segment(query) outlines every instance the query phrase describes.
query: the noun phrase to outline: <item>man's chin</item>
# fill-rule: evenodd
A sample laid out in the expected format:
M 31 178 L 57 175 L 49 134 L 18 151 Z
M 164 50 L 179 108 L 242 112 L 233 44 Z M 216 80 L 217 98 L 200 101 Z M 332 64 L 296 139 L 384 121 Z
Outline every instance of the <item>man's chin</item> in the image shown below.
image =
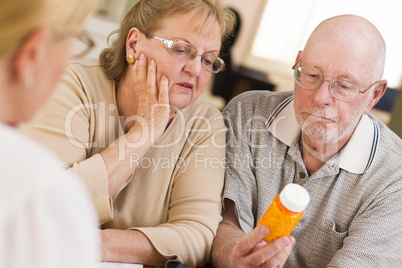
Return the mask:
M 339 138 L 338 131 L 332 128 L 316 127 L 310 126 L 303 129 L 303 135 L 307 136 L 309 139 L 315 142 L 326 143 L 332 143 L 338 140 Z

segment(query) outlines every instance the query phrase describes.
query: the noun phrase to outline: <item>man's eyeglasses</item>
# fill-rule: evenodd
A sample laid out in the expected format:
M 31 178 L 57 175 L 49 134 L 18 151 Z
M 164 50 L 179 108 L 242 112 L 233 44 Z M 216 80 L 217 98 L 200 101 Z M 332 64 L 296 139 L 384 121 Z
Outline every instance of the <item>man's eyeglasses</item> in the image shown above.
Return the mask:
M 313 90 L 317 88 L 325 81 L 329 81 L 329 87 L 330 91 L 334 98 L 341 101 L 348 102 L 353 102 L 358 98 L 359 94 L 363 94 L 374 85 L 380 81 L 377 81 L 370 86 L 366 89 L 361 92 L 358 86 L 351 82 L 343 79 L 337 78 L 330 80 L 324 79 L 324 74 L 312 68 L 306 67 L 296 67 L 300 60 L 291 68 L 294 70 L 294 79 L 297 84 L 302 87 L 306 89 Z
M 81 58 L 87 54 L 95 45 L 95 43 L 89 33 L 85 31 L 82 32 L 76 36 L 71 48 L 72 53 L 71 54 L 72 58 L 77 59 L 77 58 Z
M 225 65 L 224 61 L 219 57 L 212 54 L 208 54 L 208 52 L 203 54 L 198 54 L 196 48 L 190 44 L 183 41 L 175 41 L 169 40 L 154 36 L 152 37 L 162 42 L 169 50 L 170 54 L 177 58 L 185 61 L 189 61 L 193 59 L 198 55 L 202 56 L 201 57 L 201 61 L 203 68 L 210 72 L 215 73 L 222 71 Z

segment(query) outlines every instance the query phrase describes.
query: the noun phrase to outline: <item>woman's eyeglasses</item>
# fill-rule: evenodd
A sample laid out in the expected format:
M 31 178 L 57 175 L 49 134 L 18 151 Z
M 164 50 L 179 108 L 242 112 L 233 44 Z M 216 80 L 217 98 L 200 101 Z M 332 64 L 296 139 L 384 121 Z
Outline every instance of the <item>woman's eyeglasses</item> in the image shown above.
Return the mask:
M 217 56 L 212 54 L 208 54 L 208 52 L 201 54 L 198 53 L 195 47 L 188 43 L 183 41 L 174 41 L 154 36 L 151 36 L 164 44 L 169 50 L 170 54 L 177 58 L 185 61 L 189 61 L 195 58 L 197 55 L 201 55 L 201 61 L 203 68 L 210 72 L 214 73 L 218 73 L 224 69 L 225 64 L 223 60 Z

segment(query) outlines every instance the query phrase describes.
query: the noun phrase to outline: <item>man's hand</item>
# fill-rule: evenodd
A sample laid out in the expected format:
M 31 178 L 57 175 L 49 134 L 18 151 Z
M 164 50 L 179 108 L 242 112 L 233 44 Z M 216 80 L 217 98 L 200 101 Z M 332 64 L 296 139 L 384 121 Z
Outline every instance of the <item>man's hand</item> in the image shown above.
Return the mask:
M 269 228 L 263 225 L 255 228 L 242 239 L 233 249 L 232 256 L 237 267 L 282 267 L 286 261 L 295 243 L 295 239 L 292 237 L 283 237 L 268 243 L 262 240 L 262 239 L 269 234 Z
M 295 238 L 286 236 L 268 243 L 262 239 L 269 234 L 269 228 L 264 225 L 256 227 L 246 235 L 241 228 L 236 215 L 233 201 L 225 199 L 225 210 L 222 214 L 223 219 L 218 228 L 217 234 L 212 247 L 212 259 L 214 267 L 236 267 L 240 268 L 257 267 L 282 267 L 286 261 L 295 243 Z

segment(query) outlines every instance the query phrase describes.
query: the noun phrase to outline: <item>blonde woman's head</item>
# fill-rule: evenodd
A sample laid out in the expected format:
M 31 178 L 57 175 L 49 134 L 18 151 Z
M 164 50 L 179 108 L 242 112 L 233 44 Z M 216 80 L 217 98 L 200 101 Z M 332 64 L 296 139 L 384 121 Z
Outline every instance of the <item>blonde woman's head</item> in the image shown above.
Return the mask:
M 48 27 L 53 31 L 53 35 L 57 38 L 61 38 L 77 30 L 77 27 L 81 26 L 83 22 L 88 15 L 97 5 L 99 0 L 19 0 L 0 0 L 0 59 L 18 49 L 21 43 L 34 31 L 41 27 Z
M 21 122 L 30 120 L 35 112 L 40 108 L 58 83 L 70 56 L 70 48 L 74 38 L 83 36 L 81 32 L 85 20 L 96 6 L 99 0 L 70 0 L 66 1 L 58 0 L 0 0 L 0 121 L 6 124 L 15 125 Z
M 133 27 L 137 28 L 149 38 L 151 34 L 161 27 L 164 19 L 179 14 L 189 14 L 189 17 L 195 17 L 200 18 L 199 23 L 196 27 L 200 30 L 207 29 L 217 22 L 219 25 L 221 33 L 221 41 L 232 32 L 235 22 L 235 17 L 232 11 L 223 7 L 220 0 L 140 0 L 128 13 L 122 23 L 120 29 L 110 35 L 118 34 L 117 41 L 109 48 L 104 49 L 101 54 L 100 59 L 101 64 L 109 79 L 118 81 L 123 75 L 127 66 L 126 59 L 126 41 L 128 34 Z

